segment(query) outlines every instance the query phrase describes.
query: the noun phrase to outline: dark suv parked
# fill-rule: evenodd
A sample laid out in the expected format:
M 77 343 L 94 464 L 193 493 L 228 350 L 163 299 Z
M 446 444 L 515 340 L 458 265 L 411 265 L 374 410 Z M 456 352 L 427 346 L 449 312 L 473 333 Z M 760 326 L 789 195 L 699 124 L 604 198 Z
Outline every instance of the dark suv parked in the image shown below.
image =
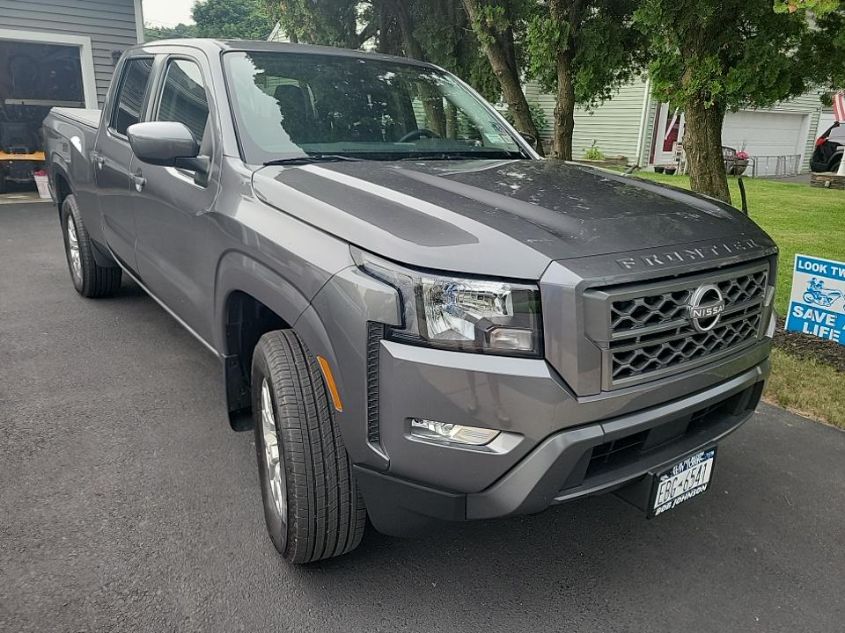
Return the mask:
M 829 128 L 816 140 L 814 152 L 811 157 L 811 170 L 814 172 L 837 172 L 839 168 L 845 149 L 845 127 L 836 122 Z

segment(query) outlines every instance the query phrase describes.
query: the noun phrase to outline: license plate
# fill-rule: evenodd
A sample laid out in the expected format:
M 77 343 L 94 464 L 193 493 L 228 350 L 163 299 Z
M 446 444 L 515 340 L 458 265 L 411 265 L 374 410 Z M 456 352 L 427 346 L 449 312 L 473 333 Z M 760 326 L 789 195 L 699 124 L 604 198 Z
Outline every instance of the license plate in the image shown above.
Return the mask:
M 654 479 L 650 516 L 657 516 L 703 493 L 708 489 L 714 465 L 716 449 L 712 448 L 687 457 L 668 469 L 656 475 Z

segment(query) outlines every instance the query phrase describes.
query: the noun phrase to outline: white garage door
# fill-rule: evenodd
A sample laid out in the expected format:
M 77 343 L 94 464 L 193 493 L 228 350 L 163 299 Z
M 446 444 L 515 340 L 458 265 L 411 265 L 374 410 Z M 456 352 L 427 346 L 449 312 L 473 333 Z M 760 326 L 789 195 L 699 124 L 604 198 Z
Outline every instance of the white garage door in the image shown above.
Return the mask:
M 723 145 L 739 149 L 745 148 L 751 155 L 762 156 L 772 156 L 802 154 L 806 144 L 805 129 L 807 115 L 750 111 L 741 111 L 734 113 L 730 112 L 726 114 L 723 130 Z

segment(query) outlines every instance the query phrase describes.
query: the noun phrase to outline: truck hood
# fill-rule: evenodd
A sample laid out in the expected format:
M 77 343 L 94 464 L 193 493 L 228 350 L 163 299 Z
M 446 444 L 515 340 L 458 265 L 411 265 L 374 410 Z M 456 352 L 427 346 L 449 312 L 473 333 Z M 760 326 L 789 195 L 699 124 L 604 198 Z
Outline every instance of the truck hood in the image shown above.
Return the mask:
M 551 261 L 617 253 L 627 254 L 705 241 L 768 238 L 753 222 L 730 206 L 699 196 L 646 181 L 559 161 L 531 160 L 487 161 L 343 162 L 291 167 L 270 166 L 259 169 L 253 176 L 254 193 L 264 202 L 375 254 L 412 266 L 521 279 L 538 279 Z

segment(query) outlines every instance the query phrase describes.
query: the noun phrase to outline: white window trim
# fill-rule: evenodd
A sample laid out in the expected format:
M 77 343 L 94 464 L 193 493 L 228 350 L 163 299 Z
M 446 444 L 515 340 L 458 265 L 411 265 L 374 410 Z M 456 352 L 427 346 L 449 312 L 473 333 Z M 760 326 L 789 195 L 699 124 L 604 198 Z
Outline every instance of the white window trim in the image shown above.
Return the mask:
M 98 106 L 91 38 L 86 36 L 73 35 L 51 32 L 42 32 L 0 28 L 0 40 L 13 40 L 22 42 L 52 44 L 75 46 L 80 49 L 80 61 L 82 77 L 84 98 L 86 107 L 95 110 Z
M 137 42 L 142 44 L 145 40 L 144 33 L 144 22 L 142 0 L 134 0 L 135 20 Z

